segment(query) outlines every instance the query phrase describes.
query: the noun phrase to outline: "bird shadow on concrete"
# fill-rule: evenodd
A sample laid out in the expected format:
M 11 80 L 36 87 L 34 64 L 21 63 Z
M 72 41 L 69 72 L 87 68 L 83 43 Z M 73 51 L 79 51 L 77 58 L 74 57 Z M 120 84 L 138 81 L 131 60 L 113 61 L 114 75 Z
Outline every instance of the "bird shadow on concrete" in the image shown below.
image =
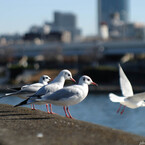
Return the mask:
M 50 116 L 52 117 L 48 116 L 44 116 L 36 114 L 30 113 L 18 113 L 14 111 L 10 112 L 12 111 L 6 111 L 2 112 L 1 110 L 0 117 L 1 117 L 0 120 L 43 120 L 47 119 L 46 120 L 55 118 L 53 117 L 55 116 Z
M 14 112 L 16 111 L 0 111 L 0 113 L 7 113 Z
M 26 113 L 24 114 L 0 114 L 0 118 L 1 117 L 14 116 L 18 116 L 27 115 L 31 115 Z
M 52 119 L 52 117 L 35 117 L 31 118 L 33 117 L 29 117 L 27 118 L 18 118 L 15 120 L 45 120 Z
M 15 120 L 13 121 L 20 120 L 34 120 L 32 121 L 37 120 L 44 120 L 53 119 L 50 117 L 35 117 L 31 118 L 33 117 L 27 117 L 29 118 L 25 117 L 23 118 L 6 118 L 8 119 L 4 118 L 5 119 L 1 118 L 0 119 L 1 120 Z

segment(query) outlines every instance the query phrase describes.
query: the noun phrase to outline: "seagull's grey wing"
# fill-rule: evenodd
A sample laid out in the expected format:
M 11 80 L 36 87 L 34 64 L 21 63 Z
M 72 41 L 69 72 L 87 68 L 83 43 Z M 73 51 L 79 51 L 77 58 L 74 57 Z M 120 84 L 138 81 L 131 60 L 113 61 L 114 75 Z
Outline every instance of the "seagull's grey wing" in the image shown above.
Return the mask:
M 21 90 L 19 91 L 14 92 L 10 93 L 7 93 L 3 96 L 2 97 L 12 96 L 19 95 L 25 95 L 26 93 L 26 95 L 30 94 L 28 95 L 33 94 L 37 91 L 27 90 Z
M 129 97 L 126 97 L 127 100 L 132 101 L 139 102 L 140 101 L 144 101 L 145 99 L 145 92 L 141 92 L 143 93 L 139 93 Z
M 7 88 L 7 90 L 16 91 L 22 90 L 21 89 L 21 87 L 16 87 L 14 88 Z
M 71 97 L 75 95 L 77 95 L 78 91 L 77 93 L 77 90 L 73 90 L 73 92 L 70 88 L 69 90 L 66 86 L 66 88 L 61 89 L 57 91 L 52 94 L 51 95 L 47 94 L 43 96 L 42 95 L 42 99 L 43 101 L 47 100 L 51 100 L 56 101 L 66 99 Z
M 42 96 L 46 94 L 47 93 L 49 93 L 49 91 L 47 87 L 47 85 L 46 85 L 42 87 L 36 92 L 36 93 L 30 96 L 29 97 L 29 101 L 31 102 L 35 102 L 37 100 L 35 99 L 40 99 L 41 97 Z
M 15 93 L 18 94 L 31 94 L 36 92 L 36 89 L 32 89 L 28 88 L 27 89 L 21 90 Z
M 53 84 L 48 84 L 39 89 L 36 93 L 36 95 L 45 95 L 47 93 L 52 93 L 60 89 L 60 88 L 59 84 L 51 83 Z
M 21 90 L 9 93 L 4 94 L 6 95 L 1 96 L 1 98 L 9 96 L 17 96 L 26 95 L 26 97 L 29 97 L 27 95 L 32 95 L 36 93 L 43 85 L 40 84 L 42 83 L 37 83 L 35 84 L 26 85 L 22 87 L 21 86 Z
M 36 83 L 34 84 L 26 85 L 21 88 L 21 90 L 31 90 L 36 92 L 37 91 L 42 87 L 43 87 L 43 84 L 41 83 Z
M 40 88 L 35 94 L 36 95 L 40 95 L 38 96 L 45 95 L 47 91 L 46 89 L 46 86 L 44 86 Z
M 39 90 L 42 86 L 38 84 L 39 85 L 35 84 L 31 84 L 33 85 L 26 85 L 21 88 L 22 89 L 14 93 L 19 94 L 32 94 Z
M 133 90 L 130 82 L 124 72 L 120 65 L 119 64 L 119 68 L 120 80 L 120 85 L 123 96 L 128 97 L 129 96 L 133 96 Z

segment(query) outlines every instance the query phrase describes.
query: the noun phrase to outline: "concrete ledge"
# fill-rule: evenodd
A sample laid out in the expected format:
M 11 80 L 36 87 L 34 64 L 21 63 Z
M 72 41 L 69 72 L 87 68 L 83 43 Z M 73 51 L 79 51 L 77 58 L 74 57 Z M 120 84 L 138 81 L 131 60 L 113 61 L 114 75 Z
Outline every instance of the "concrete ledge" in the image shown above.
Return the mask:
M 145 144 L 145 137 L 143 137 L 123 132 L 123 131 L 113 129 L 85 122 L 73 119 L 69 119 L 58 115 L 52 115 L 38 110 L 36 111 L 32 111 L 31 109 L 27 108 L 20 107 L 14 108 L 13 106 L 0 104 L 0 145 L 56 145 L 113 145 L 111 144 L 118 145 L 138 145 L 143 143 L 144 142 Z

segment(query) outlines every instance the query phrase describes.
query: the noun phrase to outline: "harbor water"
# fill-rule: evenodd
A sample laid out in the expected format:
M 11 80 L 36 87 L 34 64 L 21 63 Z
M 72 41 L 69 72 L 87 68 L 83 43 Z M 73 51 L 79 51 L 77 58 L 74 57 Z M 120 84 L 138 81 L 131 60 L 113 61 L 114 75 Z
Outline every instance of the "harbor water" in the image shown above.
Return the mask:
M 118 129 L 135 134 L 142 135 L 140 136 L 145 136 L 145 108 L 141 108 L 133 109 L 126 108 L 124 113 L 121 116 L 118 112 L 117 114 L 116 112 L 119 107 L 119 103 L 112 103 L 109 99 L 108 94 L 89 94 L 85 100 L 78 104 L 77 105 L 71 106 L 69 108 L 70 111 L 72 116 L 76 119 L 85 121 L 109 127 L 116 129 Z M 23 100 L 17 97 L 11 96 L 12 97 L 8 97 L 0 99 L 0 103 L 3 104 L 8 104 L 15 105 L 22 101 L 24 101 Z M 58 114 L 64 116 L 64 112 L 62 107 L 53 105 L 53 111 Z M 36 105 L 36 108 L 42 110 L 42 111 L 46 111 L 46 109 L 45 105 Z M 27 107 L 32 107 L 29 105 L 27 105 Z

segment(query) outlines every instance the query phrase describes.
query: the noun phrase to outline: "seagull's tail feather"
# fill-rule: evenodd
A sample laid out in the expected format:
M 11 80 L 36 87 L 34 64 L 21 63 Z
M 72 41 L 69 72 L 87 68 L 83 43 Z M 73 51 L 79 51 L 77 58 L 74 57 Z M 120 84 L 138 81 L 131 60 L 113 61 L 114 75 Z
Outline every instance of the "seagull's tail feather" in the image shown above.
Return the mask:
M 5 96 L 11 96 L 17 94 L 17 92 L 14 92 L 10 93 L 6 93 Z
M 27 101 L 28 103 L 29 98 L 25 100 L 14 106 L 15 107 L 16 107 L 28 104 Z
M 5 95 L 1 96 L 0 95 L 0 99 L 6 97 L 12 96 L 18 94 L 15 92 L 11 92 L 13 93 L 6 93 Z
M 124 100 L 124 98 L 122 97 L 120 97 L 112 93 L 111 94 L 110 92 L 109 97 L 112 102 L 123 102 Z

